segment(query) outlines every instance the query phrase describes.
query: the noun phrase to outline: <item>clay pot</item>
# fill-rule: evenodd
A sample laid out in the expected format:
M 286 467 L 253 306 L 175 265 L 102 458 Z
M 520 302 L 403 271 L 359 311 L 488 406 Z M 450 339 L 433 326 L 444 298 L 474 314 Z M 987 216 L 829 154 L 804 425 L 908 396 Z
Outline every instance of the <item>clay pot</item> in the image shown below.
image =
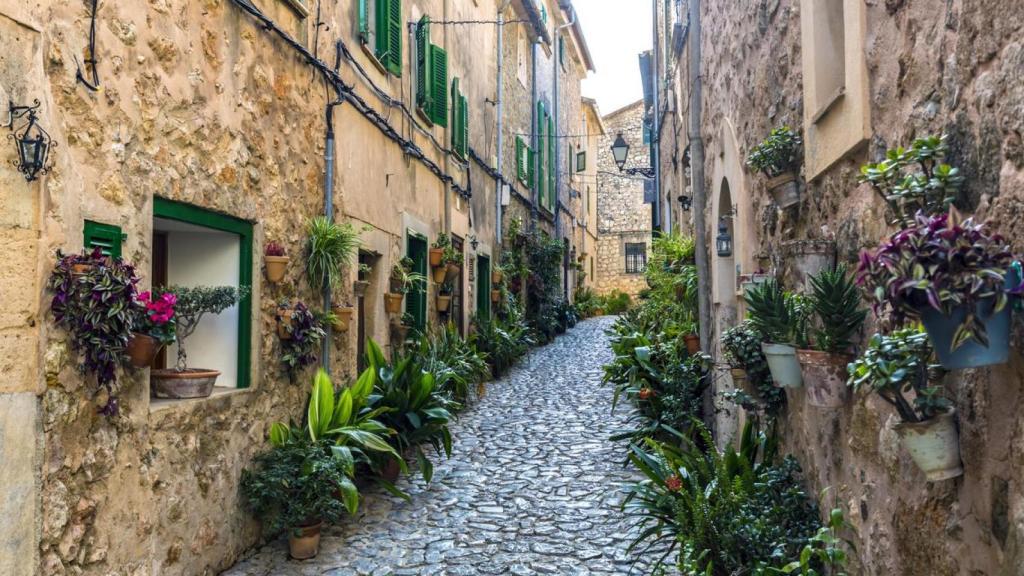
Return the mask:
M 452 297 L 449 295 L 438 295 L 436 299 L 436 305 L 438 312 L 447 312 L 450 307 Z
M 401 313 L 404 294 L 400 293 L 392 293 L 390 292 L 385 294 L 385 309 L 388 314 L 397 314 Z
M 389 458 L 381 468 L 380 475 L 382 479 L 392 484 L 396 482 L 401 472 L 400 462 L 394 458 Z
M 730 371 L 735 388 L 740 390 L 749 391 L 749 383 L 745 369 L 735 368 L 731 368 Z
M 76 263 L 71 265 L 71 272 L 73 276 L 81 276 L 86 274 L 92 270 L 96 265 L 92 263 Z
M 447 275 L 447 266 L 442 266 L 433 269 L 432 274 L 434 282 L 438 284 L 445 282 Z
M 152 370 L 150 375 L 151 389 L 151 395 L 156 398 L 178 399 L 197 398 L 204 398 L 210 396 L 217 378 L 221 373 L 215 370 L 197 369 L 189 369 L 180 372 L 174 369 Z
M 354 311 L 354 307 L 348 306 L 342 306 L 334 305 L 332 310 L 336 317 L 336 320 L 332 323 L 332 327 L 335 331 L 342 332 L 348 331 Z
M 895 426 L 895 430 L 917 466 L 924 472 L 927 480 L 933 482 L 953 478 L 963 474 L 959 448 L 959 441 L 954 408 L 930 420 L 919 423 L 901 423 Z
M 269 282 L 276 284 L 282 281 L 287 271 L 287 268 L 290 258 L 286 256 L 268 256 L 264 257 L 266 276 Z
M 501 297 L 501 291 L 499 290 L 491 290 L 491 294 L 490 297 L 492 302 L 496 303 L 500 301 Z
M 157 340 L 151 336 L 139 333 L 133 333 L 127 344 L 126 351 L 133 366 L 140 368 L 150 367 L 161 346 Z
M 393 340 L 400 342 L 404 342 L 409 334 L 410 327 L 403 324 L 391 324 L 391 331 Z
M 685 343 L 688 354 L 692 356 L 700 352 L 700 337 L 696 334 L 686 334 L 684 338 Z
M 777 387 L 792 388 L 798 388 L 802 386 L 802 379 L 800 365 L 796 356 L 796 349 L 792 346 L 782 344 L 762 343 L 762 350 L 765 355 L 774 383 Z
M 315 524 L 308 526 L 297 528 L 289 532 L 289 553 L 292 559 L 303 560 L 314 558 L 318 553 L 321 534 L 322 522 L 318 522 Z
M 461 267 L 457 264 L 453 263 L 448 263 L 446 267 L 446 274 L 444 280 L 449 281 L 457 277 L 461 271 Z
M 799 187 L 796 179 L 796 175 L 792 173 L 787 173 L 776 177 L 772 178 L 767 182 L 767 186 L 775 202 L 780 208 L 784 209 L 799 203 Z
M 364 297 L 369 286 L 369 282 L 362 280 L 357 280 L 353 282 L 353 294 L 357 297 Z
M 292 339 L 292 335 L 288 328 L 294 323 L 292 316 L 294 309 L 292 308 L 278 308 L 276 315 L 277 323 L 277 331 L 279 339 L 284 340 L 288 340 Z
M 492 271 L 491 276 L 492 284 L 496 285 L 501 283 L 503 279 L 503 271 Z
M 834 354 L 812 350 L 797 350 L 796 354 L 801 367 L 801 376 L 806 388 L 807 400 L 810 405 L 823 408 L 838 408 L 845 404 L 848 397 L 847 374 L 847 365 L 854 360 L 852 356 L 844 354 Z
M 389 280 L 389 291 L 393 293 L 398 293 L 402 291 L 404 285 L 401 279 L 397 279 L 392 277 Z
M 441 266 L 444 254 L 444 250 L 440 248 L 429 248 L 429 262 L 432 267 L 436 267 Z

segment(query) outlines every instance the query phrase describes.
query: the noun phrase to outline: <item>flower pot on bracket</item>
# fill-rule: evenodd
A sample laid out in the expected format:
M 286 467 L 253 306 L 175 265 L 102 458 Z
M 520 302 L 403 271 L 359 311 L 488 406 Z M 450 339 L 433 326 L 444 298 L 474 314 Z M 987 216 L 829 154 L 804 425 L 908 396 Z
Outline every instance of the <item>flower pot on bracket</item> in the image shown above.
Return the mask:
M 774 201 L 782 210 L 791 207 L 799 202 L 799 186 L 795 174 L 791 173 L 786 173 L 770 179 L 767 183 L 767 187 Z
M 445 313 L 449 310 L 451 302 L 452 297 L 449 295 L 438 295 L 436 299 L 436 306 L 439 313 Z
M 331 308 L 336 318 L 332 323 L 333 330 L 340 332 L 347 332 L 349 328 L 354 312 L 354 307 L 348 306 L 340 306 L 336 305 Z
M 503 279 L 503 271 L 492 271 L 491 276 L 492 284 L 496 285 L 501 283 Z
M 217 378 L 221 373 L 215 370 L 199 369 L 189 369 L 181 371 L 173 369 L 158 369 L 150 371 L 151 395 L 156 398 L 171 399 L 205 398 L 211 394 Z
M 691 356 L 697 354 L 700 350 L 700 337 L 696 334 L 685 334 L 684 339 L 687 351 Z
M 293 317 L 294 309 L 292 308 L 278 308 L 276 315 L 278 337 L 282 340 L 289 340 L 293 337 L 289 329 L 294 323 Z
M 995 298 L 990 298 L 977 304 L 976 317 L 985 326 L 989 341 L 989 347 L 984 346 L 975 339 L 969 339 L 954 350 L 952 349 L 953 337 L 958 327 L 964 320 L 967 314 L 967 306 L 958 306 L 949 317 L 932 308 L 928 307 L 921 311 L 921 320 L 926 330 L 942 366 L 950 371 L 1006 363 L 1009 357 L 1009 348 L 1012 302 L 1001 311 L 993 314 Z
M 369 286 L 369 282 L 364 280 L 357 280 L 353 282 L 353 292 L 354 296 L 359 297 L 364 297 Z
M 779 281 L 790 280 L 792 285 L 808 293 L 814 291 L 810 283 L 810 278 L 825 270 L 830 270 L 835 267 L 836 259 L 836 246 L 835 241 L 820 239 L 786 241 L 782 243 L 780 251 L 782 258 L 782 272 L 779 276 Z
M 282 281 L 286 274 L 288 265 L 290 258 L 286 256 L 268 256 L 264 256 L 266 276 L 269 282 L 276 284 Z
M 432 274 L 434 282 L 438 284 L 445 282 L 448 272 L 447 266 L 441 266 L 433 269 Z
M 161 346 L 157 340 L 151 336 L 139 333 L 133 333 L 127 344 L 126 351 L 133 366 L 140 368 L 145 368 L 151 366 L 156 355 L 159 351 Z
M 406 324 L 394 323 L 390 324 L 392 339 L 398 342 L 405 342 L 411 327 L 404 325 Z
M 922 423 L 901 423 L 896 425 L 895 429 L 905 447 L 917 466 L 925 473 L 927 480 L 933 482 L 953 478 L 963 474 L 959 445 L 959 439 L 954 408 L 945 413 Z
M 321 534 L 322 522 L 318 522 L 315 524 L 294 529 L 289 532 L 289 553 L 292 559 L 303 560 L 314 558 L 318 553 Z
M 775 385 L 779 387 L 792 388 L 798 388 L 802 386 L 802 380 L 800 366 L 796 356 L 796 350 L 793 346 L 782 344 L 762 343 L 762 350 L 765 355 Z
M 429 260 L 430 266 L 435 267 L 441 266 L 444 254 L 444 250 L 441 248 L 429 248 Z
M 491 292 L 490 297 L 492 302 L 495 303 L 499 302 L 501 298 L 501 291 L 499 290 L 491 290 Z
M 446 274 L 443 281 L 450 281 L 454 279 L 458 276 L 461 271 L 461 267 L 457 264 L 453 263 L 448 263 L 446 266 Z
M 401 313 L 404 294 L 400 293 L 394 293 L 390 292 L 385 294 L 385 309 L 387 314 L 397 314 Z
M 844 354 L 834 354 L 812 350 L 797 350 L 796 354 L 800 365 L 802 379 L 806 388 L 807 400 L 810 405 L 823 408 L 836 408 L 844 405 L 848 397 L 847 374 L 847 365 L 853 360 L 852 356 Z
M 731 368 L 730 371 L 735 389 L 747 391 L 749 390 L 749 382 L 746 371 L 740 368 Z

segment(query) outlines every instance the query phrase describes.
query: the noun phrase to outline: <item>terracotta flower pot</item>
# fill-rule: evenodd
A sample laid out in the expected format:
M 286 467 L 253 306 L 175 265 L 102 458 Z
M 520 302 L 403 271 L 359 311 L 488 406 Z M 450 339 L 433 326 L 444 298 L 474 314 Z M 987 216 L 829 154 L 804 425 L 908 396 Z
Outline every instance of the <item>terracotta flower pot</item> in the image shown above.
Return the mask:
M 847 365 L 853 360 L 852 356 L 844 354 L 834 354 L 812 350 L 796 350 L 797 358 L 800 364 L 801 376 L 806 388 L 807 401 L 812 406 L 824 408 L 836 408 L 844 405 L 848 397 L 847 374 Z
M 348 331 L 354 311 L 354 307 L 348 306 L 336 306 L 331 307 L 333 312 L 337 318 L 332 324 L 332 328 L 336 331 L 340 332 L 344 332 Z
M 390 292 L 385 294 L 385 309 L 388 314 L 397 314 L 401 313 L 404 294 Z
M 289 532 L 289 553 L 292 558 L 298 560 L 303 560 L 315 557 L 318 553 L 321 534 L 322 522 L 318 522 L 315 524 L 308 526 L 297 528 Z
M 959 440 L 954 409 L 950 409 L 948 412 L 921 423 L 901 423 L 895 426 L 895 430 L 917 466 L 925 473 L 927 480 L 933 482 L 953 478 L 963 474 L 959 446 Z
M 269 282 L 276 284 L 282 281 L 286 273 L 290 258 L 286 256 L 268 256 L 264 257 L 266 276 Z
M 294 321 L 292 315 L 295 309 L 289 308 L 278 308 L 276 315 L 277 325 L 277 331 L 278 335 L 281 340 L 289 340 L 293 337 L 288 328 L 293 325 Z
M 449 295 L 438 295 L 436 299 L 436 306 L 438 311 L 443 313 L 448 311 L 450 307 L 452 297 Z
M 382 479 L 392 484 L 397 481 L 401 472 L 400 462 L 395 458 L 391 458 L 381 467 L 380 474 Z
M 353 282 L 353 294 L 357 297 L 364 297 L 369 286 L 369 282 L 364 280 L 357 280 Z
M 126 351 L 133 366 L 140 368 L 145 368 L 151 366 L 154 359 L 161 347 L 158 341 L 154 338 L 148 335 L 139 333 L 133 333 L 127 344 Z
M 457 277 L 461 271 L 461 267 L 457 264 L 453 263 L 447 263 L 446 270 L 445 281 L 449 281 Z
M 92 263 L 74 263 L 71 268 L 71 272 L 73 276 L 80 276 L 84 275 L 92 270 L 96 265 Z
M 501 297 L 501 291 L 499 290 L 491 290 L 491 301 L 495 303 L 500 301 Z
M 156 398 L 180 399 L 209 397 L 217 379 L 221 372 L 215 370 L 197 369 L 188 369 L 180 372 L 174 369 L 157 369 L 150 372 L 151 395 Z
M 602 316 L 605 314 L 604 310 L 600 308 L 596 308 L 594 311 L 593 316 L 597 317 Z
M 744 369 L 736 368 L 731 368 L 730 371 L 735 388 L 749 392 L 750 386 L 746 371 Z
M 492 284 L 500 284 L 503 279 L 503 271 L 492 271 L 491 276 Z
M 393 340 L 400 342 L 404 342 L 409 334 L 410 327 L 403 324 L 390 324 L 391 332 Z
M 389 278 L 389 291 L 393 293 L 400 293 L 402 290 L 404 285 L 401 279 L 397 279 L 393 278 Z
M 775 202 L 780 208 L 784 209 L 799 203 L 799 187 L 796 179 L 796 175 L 792 173 L 787 173 L 776 177 L 772 178 L 767 182 L 767 186 Z
M 429 253 L 429 262 L 432 267 L 436 267 L 441 266 L 444 254 L 444 250 L 440 248 L 430 248 Z
M 442 266 L 433 269 L 432 274 L 433 279 L 435 283 L 440 284 L 446 281 L 447 275 L 447 266 Z
M 698 335 L 694 334 L 688 334 L 684 336 L 685 343 L 687 350 L 687 352 L 691 355 L 697 354 L 700 350 L 700 339 Z

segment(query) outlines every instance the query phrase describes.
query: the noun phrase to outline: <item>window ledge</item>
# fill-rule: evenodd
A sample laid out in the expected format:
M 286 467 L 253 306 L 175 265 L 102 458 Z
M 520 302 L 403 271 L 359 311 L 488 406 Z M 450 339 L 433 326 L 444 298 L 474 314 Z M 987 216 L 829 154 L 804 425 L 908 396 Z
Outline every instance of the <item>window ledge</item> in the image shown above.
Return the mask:
M 286 4 L 290 6 L 300 17 L 305 18 L 309 16 L 309 11 L 305 4 L 304 0 L 281 0 Z
M 211 395 L 205 398 L 185 399 L 151 399 L 149 409 L 150 415 L 170 415 L 174 413 L 185 413 L 209 406 L 213 406 L 217 408 L 226 408 L 235 398 L 244 397 L 252 393 L 253 388 L 231 388 L 215 386 Z
M 832 110 L 845 95 L 845 86 L 840 86 L 837 90 L 832 93 L 825 101 L 818 111 L 814 113 L 811 119 L 812 124 L 816 124 Z
M 360 45 L 364 54 L 368 57 L 370 61 L 378 71 L 386 76 L 389 72 L 376 56 L 374 49 L 370 47 L 368 43 L 360 42 Z

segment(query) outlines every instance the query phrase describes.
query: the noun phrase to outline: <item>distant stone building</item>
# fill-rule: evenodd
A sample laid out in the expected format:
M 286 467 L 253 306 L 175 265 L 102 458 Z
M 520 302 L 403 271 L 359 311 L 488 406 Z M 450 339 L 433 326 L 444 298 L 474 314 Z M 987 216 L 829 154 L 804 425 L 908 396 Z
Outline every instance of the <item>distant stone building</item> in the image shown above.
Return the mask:
M 644 182 L 642 177 L 620 173 L 611 152 L 612 144 L 620 133 L 631 147 L 627 166 L 646 165 L 647 157 L 643 123 L 645 111 L 644 101 L 640 100 L 603 117 L 606 130 L 597 154 L 598 174 L 597 213 L 598 241 L 595 286 L 598 293 L 605 294 L 613 290 L 618 290 L 635 295 L 646 286 L 643 273 L 648 257 L 652 235 L 651 205 L 644 202 Z

